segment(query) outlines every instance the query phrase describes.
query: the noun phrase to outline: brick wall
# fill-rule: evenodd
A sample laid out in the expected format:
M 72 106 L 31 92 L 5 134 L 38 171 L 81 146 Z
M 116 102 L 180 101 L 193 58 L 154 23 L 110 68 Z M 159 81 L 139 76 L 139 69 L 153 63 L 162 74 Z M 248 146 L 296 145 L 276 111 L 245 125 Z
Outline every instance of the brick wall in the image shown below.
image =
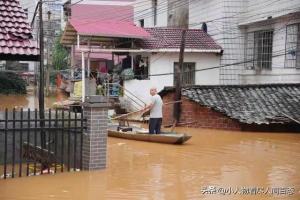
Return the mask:
M 180 123 L 184 124 L 182 126 L 197 128 L 212 128 L 217 129 L 236 130 L 240 130 L 242 129 L 241 125 L 238 121 L 231 119 L 223 114 L 206 107 L 200 105 L 182 96 L 181 114 Z M 163 124 L 166 125 L 172 124 L 173 120 L 173 104 L 164 106 L 163 111 Z M 163 102 L 169 102 L 174 101 L 174 93 L 167 93 L 163 98 Z
M 108 112 L 106 107 L 87 107 L 91 105 L 89 105 L 84 107 L 84 116 L 87 120 L 86 122 L 87 128 L 83 136 L 83 153 L 82 157 L 83 163 L 83 170 L 89 170 L 102 169 L 106 168 L 107 146 L 107 139 L 108 117 L 107 119 Z

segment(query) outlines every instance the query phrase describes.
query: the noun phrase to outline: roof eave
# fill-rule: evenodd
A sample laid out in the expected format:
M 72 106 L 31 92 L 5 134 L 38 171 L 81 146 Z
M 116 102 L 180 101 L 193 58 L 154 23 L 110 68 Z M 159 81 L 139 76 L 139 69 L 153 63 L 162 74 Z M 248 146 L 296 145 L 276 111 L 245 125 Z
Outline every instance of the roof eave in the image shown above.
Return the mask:
M 0 54 L 0 60 L 18 61 L 39 61 L 40 59 L 40 55 L 30 55 L 22 54 L 24 55 L 18 54 Z
M 118 35 L 102 34 L 84 33 L 86 32 L 77 32 L 79 35 L 84 36 L 102 37 L 113 38 L 123 38 L 138 39 L 147 39 L 148 37 L 149 36 L 144 36 L 138 37 L 140 36 L 124 35 L 120 35 L 122 34 Z
M 221 49 L 199 49 L 187 48 L 183 51 L 186 53 L 222 53 L 223 50 Z M 176 52 L 174 53 L 180 52 L 180 49 L 178 48 L 160 48 L 156 49 L 140 49 L 147 52 Z

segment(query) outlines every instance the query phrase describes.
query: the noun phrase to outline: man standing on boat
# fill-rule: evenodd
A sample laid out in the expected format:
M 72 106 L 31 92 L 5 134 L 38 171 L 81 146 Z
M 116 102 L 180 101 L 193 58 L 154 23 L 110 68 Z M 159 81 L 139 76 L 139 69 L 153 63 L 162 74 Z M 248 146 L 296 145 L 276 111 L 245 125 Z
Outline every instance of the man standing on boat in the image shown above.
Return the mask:
M 154 87 L 150 89 L 151 101 L 151 103 L 147 106 L 145 107 L 144 111 L 150 110 L 149 130 L 149 133 L 152 134 L 160 134 L 161 130 L 162 120 L 162 110 L 163 102 L 161 98 L 157 93 L 157 89 Z

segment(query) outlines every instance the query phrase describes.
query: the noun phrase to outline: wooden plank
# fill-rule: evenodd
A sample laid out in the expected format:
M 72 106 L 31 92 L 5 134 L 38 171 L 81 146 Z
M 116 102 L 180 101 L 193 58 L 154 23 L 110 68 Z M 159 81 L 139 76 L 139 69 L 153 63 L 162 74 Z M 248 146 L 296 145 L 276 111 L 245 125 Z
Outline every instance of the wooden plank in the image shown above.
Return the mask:
M 23 157 L 40 163 L 44 166 L 50 166 L 54 163 L 57 162 L 57 158 L 55 156 L 54 152 L 48 151 L 47 149 L 43 149 L 39 146 L 36 147 L 32 144 L 25 142 L 23 144 Z

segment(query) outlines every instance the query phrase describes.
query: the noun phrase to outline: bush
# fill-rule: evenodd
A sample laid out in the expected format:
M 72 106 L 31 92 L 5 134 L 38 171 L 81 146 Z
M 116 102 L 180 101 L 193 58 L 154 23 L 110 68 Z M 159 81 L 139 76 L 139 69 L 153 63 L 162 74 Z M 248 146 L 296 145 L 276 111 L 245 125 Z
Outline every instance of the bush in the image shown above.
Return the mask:
M 0 94 L 26 94 L 26 84 L 24 80 L 16 74 L 11 72 L 0 72 Z

